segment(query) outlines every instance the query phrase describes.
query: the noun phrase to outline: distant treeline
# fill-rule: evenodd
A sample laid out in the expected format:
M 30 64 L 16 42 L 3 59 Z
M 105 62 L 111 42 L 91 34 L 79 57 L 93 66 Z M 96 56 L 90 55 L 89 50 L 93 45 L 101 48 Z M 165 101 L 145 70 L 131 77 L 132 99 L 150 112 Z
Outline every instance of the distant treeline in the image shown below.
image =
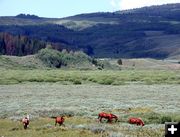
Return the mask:
M 25 14 L 20 14 L 16 16 L 17 18 L 30 19 L 39 19 L 41 18 L 35 15 Z

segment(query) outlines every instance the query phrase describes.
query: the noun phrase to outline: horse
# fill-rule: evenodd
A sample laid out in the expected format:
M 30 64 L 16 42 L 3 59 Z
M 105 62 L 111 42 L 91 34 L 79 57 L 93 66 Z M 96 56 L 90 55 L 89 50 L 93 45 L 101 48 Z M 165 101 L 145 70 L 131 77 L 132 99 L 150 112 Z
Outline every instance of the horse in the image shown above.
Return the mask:
M 112 119 L 115 119 L 115 122 L 117 122 L 118 118 L 116 115 L 110 113 L 110 114 L 104 112 L 100 112 L 102 113 L 99 113 L 98 118 L 100 122 L 102 122 L 102 118 L 104 118 L 108 120 L 107 123 L 109 122 L 110 124 L 112 121 Z
M 65 124 L 63 124 L 65 120 L 64 117 L 65 116 L 59 116 L 57 117 L 53 117 L 51 118 L 55 118 L 55 126 L 56 126 L 58 122 L 59 126 L 63 125 Z
M 27 129 L 29 125 L 29 119 L 30 118 L 26 117 L 22 119 L 22 124 L 23 122 L 24 129 Z
M 129 122 L 130 124 L 134 124 L 144 126 L 145 125 L 143 121 L 141 120 L 143 119 L 137 118 L 129 118 Z

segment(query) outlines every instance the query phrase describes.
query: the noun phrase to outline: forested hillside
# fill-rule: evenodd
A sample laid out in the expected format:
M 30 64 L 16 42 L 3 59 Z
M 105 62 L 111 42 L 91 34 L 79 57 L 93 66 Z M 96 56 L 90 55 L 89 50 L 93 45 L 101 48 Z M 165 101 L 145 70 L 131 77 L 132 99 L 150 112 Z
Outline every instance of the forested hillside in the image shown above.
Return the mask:
M 7 32 L 16 36 L 20 35 L 27 36 L 31 39 L 35 39 L 58 44 L 63 46 L 61 47 L 71 50 L 82 50 L 89 55 L 96 57 L 129 58 L 150 58 L 161 59 L 168 58 L 172 56 L 175 58 L 180 54 L 180 4 L 171 4 L 167 5 L 146 7 L 138 9 L 119 11 L 111 13 L 102 13 L 82 14 L 70 17 L 60 19 L 48 18 L 41 18 L 37 16 L 33 15 L 27 15 L 21 14 L 17 16 L 13 17 L 0 17 L 0 32 Z M 12 55 L 12 50 L 7 53 Z M 23 53 L 19 53 L 15 55 L 21 55 Z M 34 51 L 28 51 L 31 53 Z M 4 52 L 0 51 L 4 54 Z M 29 52 L 23 54 L 24 55 Z
M 32 54 L 39 52 L 37 51 L 39 50 L 46 47 L 46 43 L 38 40 L 28 38 L 28 37 L 17 35 L 19 36 L 14 36 L 7 33 L 0 33 L 0 52 L 1 54 L 12 55 L 16 55 L 20 56 Z
M 44 49 L 45 48 L 49 45 L 51 45 L 53 48 L 61 51 L 63 47 L 63 43 L 61 47 L 60 43 L 52 43 L 40 40 L 36 38 L 31 38 L 27 36 L 21 35 L 14 35 L 4 32 L 6 33 L 0 33 L 0 54 L 5 55 L 23 56 L 27 55 L 31 55 L 37 53 L 40 49 Z

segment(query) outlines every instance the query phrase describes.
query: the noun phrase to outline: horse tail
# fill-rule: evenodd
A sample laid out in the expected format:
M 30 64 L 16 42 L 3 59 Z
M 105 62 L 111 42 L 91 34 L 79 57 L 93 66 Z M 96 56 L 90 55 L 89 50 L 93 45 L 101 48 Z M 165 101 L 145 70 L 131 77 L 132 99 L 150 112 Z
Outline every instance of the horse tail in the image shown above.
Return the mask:
M 129 123 L 131 123 L 131 119 L 129 117 L 128 122 Z
M 97 119 L 100 119 L 100 115 L 99 114 Z

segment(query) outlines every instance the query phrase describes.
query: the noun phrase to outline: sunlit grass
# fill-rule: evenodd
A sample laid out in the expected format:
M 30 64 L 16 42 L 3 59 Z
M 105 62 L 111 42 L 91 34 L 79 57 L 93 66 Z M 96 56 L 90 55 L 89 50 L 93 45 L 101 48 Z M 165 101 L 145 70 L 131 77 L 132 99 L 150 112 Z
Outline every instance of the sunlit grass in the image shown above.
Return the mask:
M 175 71 L 155 70 L 132 70 L 112 71 L 109 70 L 105 71 L 85 71 L 71 70 L 67 71 L 63 70 L 0 70 L 0 84 L 15 84 L 25 82 L 63 82 L 69 82 L 73 84 L 94 83 L 105 85 L 122 85 L 132 83 L 153 84 L 164 84 L 162 83 L 169 84 L 180 84 L 180 71 Z
M 124 123 L 120 122 L 111 124 L 105 123 L 100 123 L 96 121 L 91 121 L 89 124 L 89 119 L 78 117 L 70 117 L 72 118 L 67 118 L 65 121 L 65 126 L 57 127 L 54 126 L 54 119 L 48 118 L 42 118 L 36 119 L 31 121 L 29 128 L 26 130 L 24 130 L 21 122 L 19 121 L 13 121 L 5 119 L 0 119 L 0 136 L 17 137 L 25 136 L 28 137 L 47 137 L 56 136 L 69 137 L 73 136 L 80 137 L 99 137 L 103 136 L 104 137 L 108 137 L 114 135 L 119 135 L 123 136 L 126 135 L 144 137 L 144 136 L 149 137 L 158 137 L 163 135 L 164 131 L 162 127 L 157 127 L 157 129 L 154 128 L 150 126 L 140 127 L 142 126 L 131 125 L 127 123 Z
M 69 137 L 74 137 L 72 136 L 81 137 L 96 137 L 100 136 L 100 135 L 92 133 L 91 131 L 80 129 L 71 129 L 67 127 L 58 127 L 60 126 L 55 127 L 54 124 L 54 119 L 46 118 L 42 119 L 38 119 L 31 121 L 29 129 L 25 130 L 24 130 L 21 122 L 19 121 L 12 121 L 4 119 L 5 120 L 1 119 L 0 122 L 0 136 L 2 136 L 7 137 L 5 136 L 12 137 L 24 137 L 22 136 L 29 137 L 50 137 L 54 136 Z M 74 121 L 72 119 L 71 123 L 73 124 Z M 80 121 L 79 119 L 78 121 Z
M 179 94 L 176 89 L 179 89 L 179 85 L 133 85 L 115 86 L 93 85 L 64 85 L 48 83 L 27 83 L 29 84 L 5 85 L 1 85 L 0 88 L 1 107 L 0 116 L 1 116 L 0 123 L 0 136 L 9 137 L 45 137 L 58 136 L 67 137 L 71 136 L 84 137 L 109 137 L 118 136 L 122 137 L 127 135 L 131 136 L 148 137 L 158 137 L 164 135 L 164 122 L 171 121 L 180 121 L 178 103 Z M 115 114 L 119 117 L 118 122 L 110 124 L 105 121 L 102 123 L 97 122 L 98 113 L 103 111 Z M 20 120 L 23 116 L 25 112 L 29 113 L 31 120 L 29 129 L 25 131 Z M 49 117 L 58 115 L 65 115 L 65 127 L 54 126 L 55 120 Z M 144 127 L 129 124 L 127 120 L 131 117 L 140 117 L 145 123 Z M 177 100 L 173 100 L 173 102 L 166 102 L 177 96 Z M 173 108 L 174 112 L 170 112 L 171 107 Z M 173 95 L 167 96 L 170 92 Z M 176 104 L 176 106 L 172 106 L 172 104 Z M 104 93 L 106 94 L 99 94 Z

